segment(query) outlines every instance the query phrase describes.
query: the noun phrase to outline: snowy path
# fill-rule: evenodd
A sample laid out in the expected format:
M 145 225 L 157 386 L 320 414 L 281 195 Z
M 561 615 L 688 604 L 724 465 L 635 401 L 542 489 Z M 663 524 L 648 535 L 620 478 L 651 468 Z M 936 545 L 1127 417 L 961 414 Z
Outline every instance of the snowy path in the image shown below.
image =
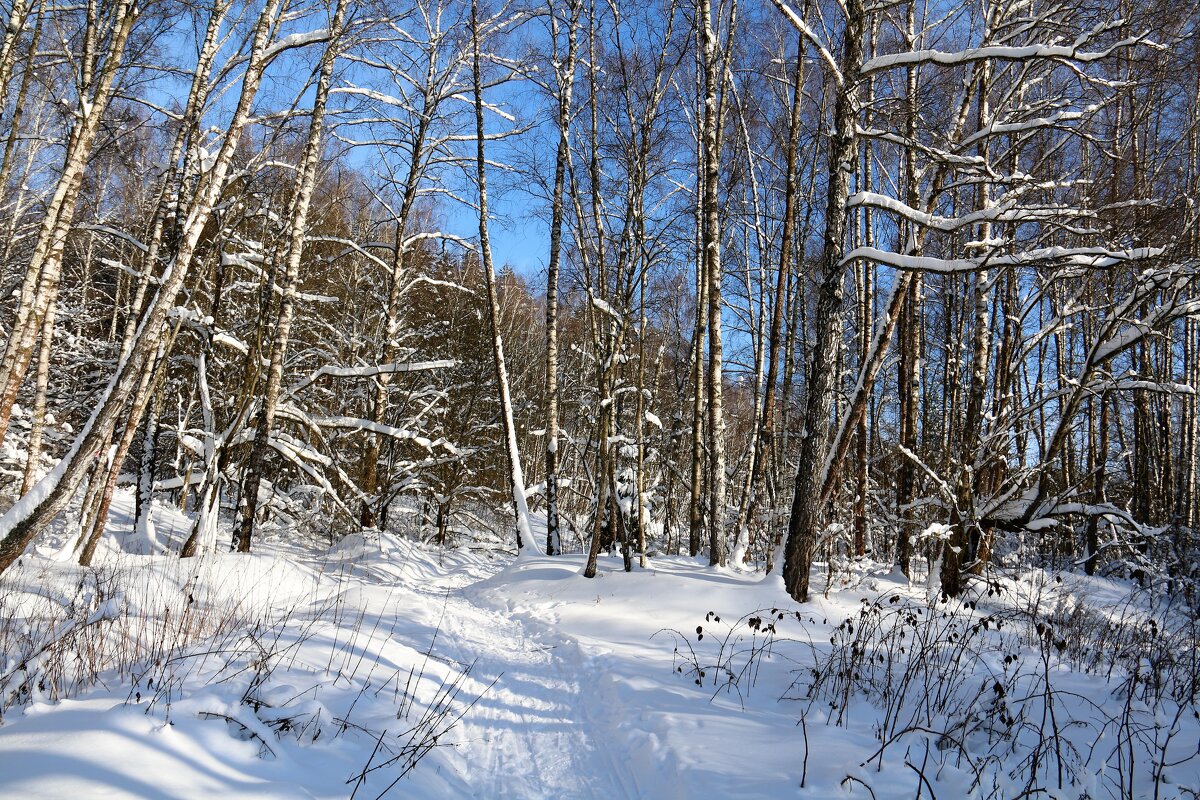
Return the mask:
M 693 630 L 711 605 L 725 613 L 739 593 L 749 591 L 765 604 L 778 599 L 754 577 L 709 571 L 685 559 L 628 574 L 620 570 L 619 559 L 603 558 L 598 578 L 581 578 L 582 557 L 533 558 L 464 588 L 465 595 L 496 618 L 517 627 L 555 654 L 547 677 L 566 675 L 582 692 L 570 710 L 573 741 L 586 741 L 590 749 L 576 755 L 585 778 L 563 796 L 641 798 L 778 797 L 799 786 L 796 765 L 803 756 L 792 710 L 775 702 L 788 679 L 759 693 L 746 684 L 743 699 L 693 684 L 692 678 L 676 672 L 672 641 L 663 629 Z M 686 574 L 691 584 L 678 581 Z
M 119 683 L 86 691 L 77 700 L 36 702 L 0 724 L 0 797 L 346 797 L 348 780 L 372 762 L 373 732 L 389 731 L 394 740 L 417 718 L 397 711 L 409 690 L 404 677 L 416 672 L 415 694 L 423 704 L 469 666 L 455 709 L 477 702 L 417 768 L 384 794 L 388 797 L 569 798 L 672 798 L 721 796 L 738 781 L 742 797 L 769 797 L 779 788 L 779 773 L 729 757 L 713 758 L 731 729 L 720 721 L 735 708 L 674 673 L 671 642 L 653 636 L 658 626 L 692 627 L 704 601 L 692 597 L 658 597 L 668 573 L 618 574 L 608 559 L 594 582 L 579 577 L 580 559 L 534 560 L 507 566 L 467 552 L 436 553 L 393 539 L 368 544 L 348 542 L 328 553 L 284 551 L 247 557 L 224 555 L 194 566 L 169 558 L 130 557 L 119 567 L 140 578 L 148 603 L 129 598 L 133 620 L 185 586 L 217 611 L 227 602 L 290 612 L 279 633 L 291 653 L 260 692 L 285 706 L 320 701 L 319 719 L 352 719 L 360 733 L 327 727 L 319 743 L 266 734 L 272 754 L 213 715 L 248 717 L 242 696 L 249 675 L 193 672 L 168 718 Z M 745 720 L 734 724 L 739 737 L 765 754 L 793 749 L 778 727 L 795 724 L 786 714 L 764 725 Z M 373 772 L 360 796 L 374 797 L 395 778 L 396 769 Z M 47 561 L 37 580 L 75 580 L 75 567 Z M 695 584 L 700 591 L 735 590 L 746 582 L 718 577 L 717 584 Z M 664 617 L 642 612 L 655 606 Z
M 598 736 L 586 722 L 595 699 L 593 691 L 598 679 L 593 665 L 576 644 L 538 625 L 475 605 L 460 594 L 447 600 L 438 650 L 463 663 L 474 663 L 473 678 L 492 685 L 463 722 L 460 733 L 476 796 L 526 798 L 567 797 L 640 797 L 629 775 L 623 775 L 612 751 L 615 744 L 606 736 Z
M 605 683 L 604 670 L 576 641 L 540 619 L 511 612 L 475 589 L 497 577 L 498 564 L 468 560 L 456 568 L 434 563 L 427 553 L 405 547 L 384 565 L 373 564 L 361 572 L 364 605 L 388 609 L 383 627 L 400 632 L 407 644 L 419 650 L 433 640 L 432 656 L 459 669 L 471 668 L 471 680 L 464 690 L 464 702 L 480 697 L 450 735 L 456 746 L 437 752 L 456 773 L 454 785 L 467 796 L 486 798 L 633 798 L 665 796 L 661 790 L 643 794 L 628 767 L 630 745 L 609 721 L 619 710 L 603 707 L 598 688 Z M 388 584 L 389 599 L 383 602 L 368 596 Z

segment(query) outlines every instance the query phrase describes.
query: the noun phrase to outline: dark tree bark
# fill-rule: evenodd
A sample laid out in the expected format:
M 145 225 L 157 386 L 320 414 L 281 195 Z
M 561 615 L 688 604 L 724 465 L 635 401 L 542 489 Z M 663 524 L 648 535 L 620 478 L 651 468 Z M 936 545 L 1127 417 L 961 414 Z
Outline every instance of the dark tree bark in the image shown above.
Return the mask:
M 841 77 L 834 112 L 834 123 L 829 152 L 829 173 L 825 212 L 824 246 L 820 262 L 821 271 L 815 310 L 813 351 L 808 374 L 805 414 L 805 431 L 800 450 L 784 562 L 784 581 L 789 594 L 800 602 L 807 602 L 811 564 L 818 544 L 824 509 L 820 500 L 834 400 L 834 380 L 844 298 L 845 268 L 843 262 L 847 228 L 846 205 L 857 153 L 857 91 L 862 58 L 866 14 L 861 0 L 848 0 L 842 40 Z

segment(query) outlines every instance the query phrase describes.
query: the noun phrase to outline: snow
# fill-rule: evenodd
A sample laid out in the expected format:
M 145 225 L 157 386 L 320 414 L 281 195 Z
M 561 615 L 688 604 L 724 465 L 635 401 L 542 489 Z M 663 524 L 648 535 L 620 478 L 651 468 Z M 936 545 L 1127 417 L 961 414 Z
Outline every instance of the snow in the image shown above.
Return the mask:
M 847 208 L 865 206 L 889 211 L 921 226 L 944 232 L 953 232 L 984 222 L 999 222 L 1018 223 L 1059 220 L 1066 218 L 1086 215 L 1085 211 L 1060 206 L 1028 207 L 1018 205 L 1015 200 L 1007 200 L 955 218 L 949 218 L 927 213 L 911 207 L 899 200 L 880 193 L 861 191 L 850 196 L 847 201 Z M 1003 239 L 988 239 L 972 243 L 977 247 L 1004 243 Z
M 319 29 L 307 32 L 290 34 L 280 39 L 265 50 L 262 57 L 264 62 L 272 60 L 284 51 L 306 46 L 310 44 L 329 41 L 330 33 L 327 29 Z
M 1114 250 L 1098 247 L 1054 247 L 1042 248 L 1005 255 L 975 258 L 944 258 L 897 253 L 869 246 L 862 246 L 852 249 L 843 259 L 843 265 L 861 259 L 903 270 L 948 274 L 974 271 L 985 268 L 1018 265 L 1077 266 L 1098 269 L 1125 262 L 1157 257 L 1164 251 L 1160 248 L 1136 248 L 1128 250 Z
M 801 15 L 796 13 L 785 0 L 773 0 L 774 4 L 818 52 L 825 63 L 826 67 L 840 86 L 845 82 L 837 61 L 819 36 L 810 28 Z
M 288 530 L 268 532 L 253 554 L 215 553 L 196 560 L 146 554 L 132 527 L 132 494 L 120 489 L 94 573 L 48 559 L 57 542 L 45 542 L 0 582 L 0 797 L 348 797 L 364 768 L 403 755 L 407 731 L 436 730 L 437 744 L 402 778 L 403 759 L 368 773 L 358 797 L 653 798 L 914 797 L 919 779 L 911 765 L 930 758 L 927 776 L 939 797 L 967 797 L 972 773 L 953 751 L 937 748 L 939 726 L 900 734 L 879 757 L 883 705 L 864 688 L 840 710 L 810 684 L 813 668 L 827 662 L 877 615 L 904 611 L 948 626 L 976 624 L 979 658 L 945 662 L 958 679 L 939 692 L 966 697 L 993 680 L 1036 690 L 1038 636 L 1018 630 L 980 632 L 980 621 L 1014 613 L 1040 597 L 1062 628 L 1072 616 L 1149 619 L 1151 609 L 1130 601 L 1130 587 L 1115 581 L 1033 572 L 996 579 L 1003 596 L 986 595 L 950 614 L 890 567 L 862 562 L 853 572 L 830 575 L 817 564 L 812 602 L 797 607 L 776 577 L 706 566 L 700 559 L 655 555 L 647 568 L 624 573 L 619 557 L 603 556 L 595 580 L 580 576 L 584 556 L 510 556 L 480 548 L 434 550 L 393 534 L 372 531 L 343 537 L 332 547 L 305 542 Z M 126 641 L 118 632 L 142 632 L 143 654 L 120 648 L 94 681 L 67 670 L 12 704 L 25 672 L 9 624 L 62 639 L 69 632 L 98 647 Z M 1083 719 L 1123 710 L 1119 679 L 1079 671 L 1049 650 L 1059 720 L 1077 753 L 1087 753 Z M 1173 717 L 1169 705 L 1155 710 L 1161 731 L 1173 730 L 1171 782 L 1158 785 L 1159 797 L 1184 797 L 1200 787 L 1200 725 L 1189 715 Z M 1090 781 L 1092 799 L 1119 795 L 1094 759 L 1080 767 L 1084 782 L 1046 796 L 1079 798 Z M 157 506 L 154 520 L 161 542 L 176 547 L 191 525 L 172 508 Z M 1016 760 L 997 770 L 997 762 L 979 761 L 1003 797 L 1015 796 L 1024 785 Z M 924 708 L 928 685 L 913 685 L 891 712 L 904 719 Z M 1036 724 L 1039 700 L 1009 698 L 1026 731 Z M 995 735 L 980 728 L 964 741 L 983 752 Z M 1144 770 L 1131 796 L 1151 797 L 1155 788 Z M 1000 663 L 999 652 L 1018 654 L 1018 667 Z M 1148 720 L 1152 711 L 1132 702 L 1129 712 Z M 32 662 L 47 670 L 56 664 L 45 654 Z M 543 520 L 534 516 L 534 536 L 544 535 Z
M 596 309 L 609 316 L 619 322 L 623 319 L 622 315 L 613 306 L 603 299 L 598 297 L 594 293 L 590 293 L 589 297 L 592 304 Z
M 249 354 L 249 346 L 235 337 L 223 331 L 217 331 L 213 337 L 213 343 L 226 345 L 244 354 Z
M 1117 50 L 1131 47 L 1143 41 L 1145 37 L 1131 37 L 1115 43 L 1101 51 L 1087 51 L 1082 49 L 1090 37 L 1086 35 L 1069 45 L 1034 44 L 1019 46 L 987 45 L 956 52 L 946 52 L 929 49 L 910 51 L 878 56 L 864 61 L 860 71 L 862 75 L 916 64 L 931 63 L 948 66 L 991 59 L 1001 60 L 1062 59 L 1083 63 L 1100 60 Z
M 435 370 L 454 367 L 457 363 L 453 360 L 443 359 L 430 361 L 403 363 L 384 364 L 359 367 L 348 367 L 322 366 L 307 377 L 285 392 L 285 396 L 291 397 L 323 377 L 338 378 L 361 378 L 387 374 L 402 373 Z

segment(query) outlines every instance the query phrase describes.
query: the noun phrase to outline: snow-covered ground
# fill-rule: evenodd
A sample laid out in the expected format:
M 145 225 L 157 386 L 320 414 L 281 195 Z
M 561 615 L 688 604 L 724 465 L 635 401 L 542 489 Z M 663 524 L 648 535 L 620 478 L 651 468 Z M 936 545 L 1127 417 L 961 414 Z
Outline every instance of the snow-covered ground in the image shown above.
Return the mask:
M 582 557 L 509 559 L 467 549 L 438 552 L 392 536 L 349 537 L 327 552 L 275 538 L 253 555 L 219 554 L 185 562 L 168 555 L 139 555 L 118 527 L 99 567 L 89 571 L 45 556 L 29 557 L 0 583 L 0 708 L 0 796 L 13 798 L 114 797 L 468 797 L 503 798 L 914 797 L 1016 797 L 1032 783 L 1043 797 L 1195 797 L 1200 787 L 1200 732 L 1194 698 L 1146 706 L 1119 670 L 1104 675 L 1105 647 L 1135 647 L 1105 619 L 1150 619 L 1150 601 L 1131 603 L 1121 584 L 1033 574 L 994 584 L 997 591 L 950 611 L 893 573 L 863 568 L 802 608 L 787 598 L 777 578 L 717 568 L 683 557 L 653 557 L 647 569 L 623 573 L 620 558 L 603 558 L 595 580 L 581 577 Z M 1020 623 L 1033 600 L 1062 631 L 1049 633 Z M 1162 683 L 1185 674 L 1154 663 L 1153 648 L 1146 650 L 1145 674 Z M 906 666 L 917 651 L 929 662 L 920 676 Z M 168 541 L 173 521 L 164 514 L 158 532 Z M 1172 659 L 1190 651 L 1175 640 Z

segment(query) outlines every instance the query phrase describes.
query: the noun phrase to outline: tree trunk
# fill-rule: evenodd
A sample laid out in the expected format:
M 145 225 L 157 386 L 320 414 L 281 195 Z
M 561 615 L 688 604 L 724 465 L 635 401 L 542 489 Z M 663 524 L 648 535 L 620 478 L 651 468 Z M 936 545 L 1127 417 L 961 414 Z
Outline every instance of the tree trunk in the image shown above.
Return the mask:
M 785 179 L 784 206 L 779 256 L 773 300 L 771 320 L 767 344 L 766 368 L 759 434 L 760 444 L 751 468 L 750 489 L 750 500 L 747 511 L 747 525 L 752 525 L 760 495 L 759 489 L 766 470 L 772 462 L 776 443 L 776 386 L 779 375 L 779 363 L 784 314 L 787 304 L 787 288 L 792 269 L 792 253 L 794 245 L 799 188 L 798 162 L 799 140 L 805 73 L 804 40 L 801 36 L 798 45 L 787 139 L 785 151 Z
M 243 484 L 243 511 L 235 542 L 237 552 L 249 553 L 253 535 L 263 468 L 270 445 L 282 382 L 283 364 L 289 344 L 308 218 L 322 150 L 324 118 L 344 17 L 344 2 L 337 0 L 330 28 L 330 37 L 322 57 L 306 142 L 298 174 L 296 196 L 291 209 L 287 260 L 284 273 L 282 294 L 269 359 L 267 378 Z
M 716 35 L 711 16 L 711 0 L 700 0 L 700 23 L 702 31 L 705 96 L 702 132 L 705 178 L 702 199 L 703 231 L 701 243 L 705 261 L 708 285 L 707 309 L 709 333 L 708 406 L 708 436 L 711 465 L 709 503 L 709 565 L 723 565 L 725 560 L 724 525 L 727 485 L 724 450 L 722 313 L 721 304 L 721 235 L 718 192 L 720 163 L 719 128 L 721 112 L 718 99 L 718 79 L 719 60 Z
M 706 171 L 698 167 L 695 215 L 695 246 L 697 287 L 696 298 L 696 314 L 692 347 L 692 441 L 689 489 L 689 555 L 695 558 L 700 552 L 704 523 L 703 481 L 705 463 L 709 456 L 705 446 L 704 432 L 705 426 L 705 357 L 708 333 L 708 297 L 710 284 L 707 273 L 708 261 L 703 244 L 704 215 L 703 200 Z M 697 165 L 703 163 L 703 139 L 698 135 L 696 144 Z M 697 70 L 697 94 L 703 75 Z
M 158 451 L 157 442 L 162 401 L 162 392 L 160 388 L 153 392 L 150 409 L 145 419 L 145 428 L 141 452 L 135 508 L 135 530 L 138 536 L 146 541 L 152 555 L 157 548 L 157 541 L 153 518 L 154 479 Z M 162 358 L 161 351 L 158 358 Z
M 1092 490 L 1091 495 L 1092 502 L 1097 505 L 1105 503 L 1106 473 L 1109 438 L 1108 434 L 1109 422 L 1108 418 L 1109 408 L 1107 393 L 1101 393 L 1099 400 L 1099 419 L 1097 425 L 1097 435 L 1091 451 Z M 1088 520 L 1086 534 L 1087 557 L 1085 561 L 1085 572 L 1089 575 L 1094 575 L 1100 563 L 1099 514 L 1090 514 Z
M 564 190 L 567 162 L 569 158 L 572 93 L 577 52 L 577 33 L 580 8 L 577 0 L 571 3 L 568 24 L 568 50 L 565 65 L 558 74 L 559 88 L 557 121 L 559 136 L 556 154 L 552 204 L 546 302 L 546 382 L 547 424 L 545 461 L 546 471 L 547 530 L 546 551 L 549 556 L 561 552 L 558 503 L 558 453 L 559 437 L 558 343 L 557 324 L 559 269 L 564 219 Z M 556 17 L 552 14 L 552 36 L 557 47 Z
M 21 495 L 27 493 L 35 483 L 38 477 L 41 455 L 41 448 L 44 430 L 50 362 L 55 324 L 57 297 L 51 297 L 43 323 L 35 379 L 35 396 L 29 437 L 27 443 L 27 457 L 20 490 Z M 57 286 L 52 293 L 57 295 Z
M 499 305 L 489 237 L 483 104 L 478 0 L 472 0 L 471 11 L 473 59 L 473 76 L 476 131 L 476 162 L 479 198 L 479 233 L 482 264 L 487 290 L 494 365 L 499 394 L 507 458 L 510 470 L 510 483 L 516 520 L 517 552 L 527 549 L 534 554 L 540 554 L 540 546 L 531 535 L 523 474 L 518 446 L 499 320 Z
M 962 570 L 974 562 L 982 532 L 975 517 L 975 496 L 980 471 L 985 467 L 986 456 L 981 450 L 984 403 L 987 386 L 991 348 L 990 309 L 990 295 L 994 286 L 987 269 L 980 269 L 974 275 L 974 319 L 968 393 L 960 447 L 959 468 L 955 490 L 955 503 L 950 516 L 952 532 L 943 549 L 940 579 L 943 592 L 950 597 L 956 597 L 962 590 Z M 990 123 L 989 94 L 991 87 L 991 68 L 985 61 L 978 86 L 976 130 L 984 130 Z M 991 201 L 988 187 L 981 182 L 977 188 L 977 209 L 986 210 Z M 989 221 L 979 223 L 977 234 L 978 241 L 990 241 L 992 229 Z M 982 139 L 977 149 L 977 156 L 985 162 L 988 156 L 987 139 Z M 990 28 L 992 21 L 989 16 L 985 26 Z
M 804 435 L 801 445 L 785 551 L 784 580 L 789 594 L 800 603 L 808 600 L 810 567 L 818 544 L 823 512 L 820 500 L 834 400 L 837 344 L 840 336 L 845 271 L 842 263 L 847 231 L 846 206 L 852 174 L 856 163 L 857 87 L 862 60 L 865 13 L 862 0 L 847 0 L 841 63 L 842 81 L 839 85 L 834 114 L 834 129 L 829 147 L 829 172 L 825 214 L 824 246 L 821 261 L 821 275 L 815 311 L 815 338 L 808 376 Z

